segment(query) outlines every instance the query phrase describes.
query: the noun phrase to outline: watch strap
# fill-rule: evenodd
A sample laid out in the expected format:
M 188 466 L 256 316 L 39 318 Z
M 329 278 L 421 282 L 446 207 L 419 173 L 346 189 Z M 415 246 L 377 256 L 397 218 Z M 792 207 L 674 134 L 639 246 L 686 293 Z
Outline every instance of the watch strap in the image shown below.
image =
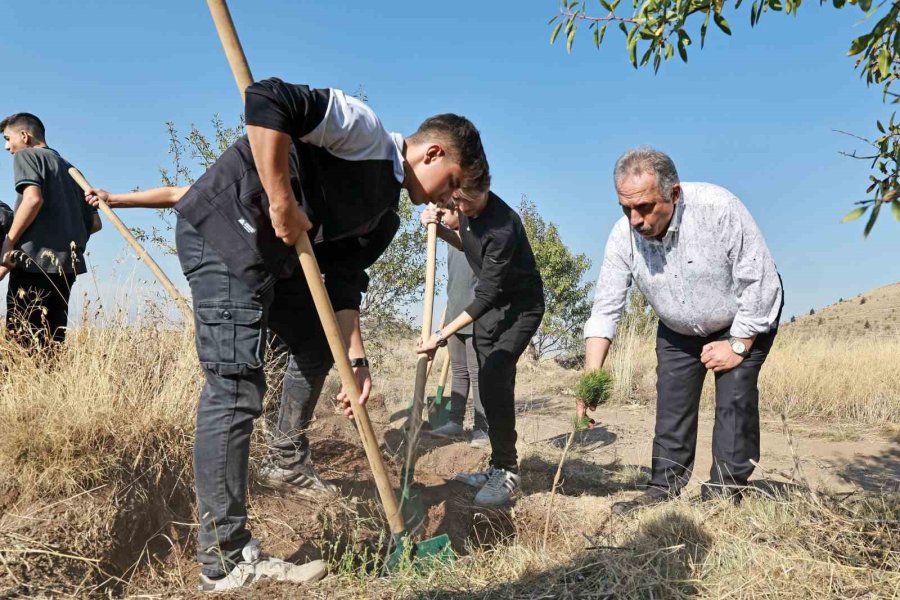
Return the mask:
M 350 365 L 352 368 L 365 367 L 369 367 L 369 360 L 365 357 L 360 358 L 354 358 L 350 359 Z

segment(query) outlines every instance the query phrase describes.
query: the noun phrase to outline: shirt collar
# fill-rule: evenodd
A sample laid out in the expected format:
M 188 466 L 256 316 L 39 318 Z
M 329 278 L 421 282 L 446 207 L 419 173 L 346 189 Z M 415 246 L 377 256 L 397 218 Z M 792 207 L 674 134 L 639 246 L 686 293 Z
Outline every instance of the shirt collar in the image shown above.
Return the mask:
M 664 237 L 676 234 L 679 230 L 684 209 L 684 199 L 683 194 L 676 204 L 672 220 Z

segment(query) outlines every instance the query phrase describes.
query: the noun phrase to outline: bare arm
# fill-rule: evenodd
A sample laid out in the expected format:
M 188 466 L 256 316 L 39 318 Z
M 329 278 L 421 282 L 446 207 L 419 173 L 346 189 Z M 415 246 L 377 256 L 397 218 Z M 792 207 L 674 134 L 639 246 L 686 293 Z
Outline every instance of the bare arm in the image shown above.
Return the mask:
M 337 311 L 336 315 L 345 345 L 347 347 L 350 358 L 365 358 L 366 356 L 360 325 L 359 312 L 355 310 L 346 309 Z
M 247 130 L 254 161 L 262 184 L 268 197 L 273 228 L 277 236 L 285 243 L 289 245 L 295 244 L 301 232 L 311 229 L 311 223 L 299 206 L 294 195 L 290 180 L 289 161 L 289 149 L 292 142 L 290 136 L 286 133 L 258 126 L 248 125 Z
M 420 216 L 420 221 L 423 226 L 427 226 L 433 223 L 437 225 L 436 233 L 438 237 L 459 250 L 463 250 L 462 242 L 459 234 L 456 229 L 445 226 L 442 222 L 442 218 L 446 215 L 450 218 L 453 217 L 455 223 L 459 224 L 449 212 L 429 204 L 423 211 Z
M 358 310 L 345 309 L 337 312 L 336 316 L 350 359 L 366 357 L 361 330 Z M 369 368 L 362 366 L 353 368 L 360 391 L 359 404 L 365 404 L 371 391 L 371 378 Z M 341 389 L 336 397 L 344 409 L 345 415 L 352 418 L 353 411 L 350 399 L 342 383 Z
M 12 245 L 17 244 L 23 234 L 35 220 L 43 204 L 43 199 L 41 187 L 32 185 L 26 187 L 22 192 L 23 197 L 22 201 L 15 212 L 13 221 L 7 236 Z
M 437 227 L 437 233 L 438 237 L 457 249 L 461 251 L 463 250 L 463 244 L 458 232 L 445 226 L 439 224 Z
M 438 347 L 441 338 L 446 339 L 453 335 L 461 329 L 474 322 L 474 319 L 470 316 L 468 312 L 464 311 L 440 330 L 440 337 L 437 332 L 431 336 L 427 341 L 418 340 L 416 344 L 416 352 L 420 354 L 426 354 L 432 357 Z
M 43 198 L 40 187 L 35 185 L 29 185 L 22 190 L 23 197 L 22 201 L 15 212 L 12 224 L 0 250 L 0 281 L 6 276 L 12 266 L 12 252 L 23 234 L 33 222 L 37 216 L 43 204 Z
M 604 337 L 592 337 L 586 339 L 586 351 L 584 368 L 586 373 L 602 368 L 608 355 L 611 344 L 611 340 Z
M 100 188 L 92 188 L 85 193 L 85 201 L 95 207 L 99 206 L 99 201 L 103 200 L 112 208 L 155 208 L 160 209 L 173 207 L 190 188 L 190 186 L 174 186 L 170 187 L 161 187 L 126 193 L 112 193 Z

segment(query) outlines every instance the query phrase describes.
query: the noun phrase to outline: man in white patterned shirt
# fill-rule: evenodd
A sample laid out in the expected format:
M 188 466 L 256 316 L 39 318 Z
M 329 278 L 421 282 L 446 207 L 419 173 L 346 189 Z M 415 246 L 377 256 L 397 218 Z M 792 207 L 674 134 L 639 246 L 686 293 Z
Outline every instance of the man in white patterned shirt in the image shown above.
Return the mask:
M 681 183 L 671 157 L 651 148 L 639 148 L 627 152 L 615 163 L 614 184 L 625 216 L 614 225 L 606 247 L 590 319 L 585 326 L 587 372 L 603 367 L 631 286 L 636 284 L 660 319 L 657 337 L 657 405 L 651 481 L 646 492 L 632 501 L 615 503 L 612 512 L 621 513 L 676 497 L 690 478 L 695 455 L 700 394 L 707 371 L 713 371 L 716 381 L 716 407 L 713 440 L 713 464 L 709 480 L 701 489 L 704 499 L 718 492 L 736 500 L 759 458 L 758 376 L 776 335 L 783 299 L 782 285 L 772 257 L 757 226 L 744 205 L 726 189 L 709 183 Z

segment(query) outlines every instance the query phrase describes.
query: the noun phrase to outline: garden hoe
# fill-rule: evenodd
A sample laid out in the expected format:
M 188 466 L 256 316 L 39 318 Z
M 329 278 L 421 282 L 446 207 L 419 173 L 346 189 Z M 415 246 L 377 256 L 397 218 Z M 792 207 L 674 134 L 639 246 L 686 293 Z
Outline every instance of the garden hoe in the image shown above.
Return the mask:
M 392 570 L 408 561 L 415 561 L 416 568 L 424 568 L 453 560 L 455 556 L 448 535 L 443 535 L 416 543 L 411 540 L 398 503 L 392 488 L 366 407 L 354 402 L 352 408 L 357 426 L 394 541 L 394 549 L 387 561 L 387 570 Z M 295 246 L 301 266 L 329 344 L 342 383 L 350 398 L 359 398 L 360 390 L 350 364 L 347 351 L 310 242 L 308 235 L 304 231 Z M 208 0 L 208 5 L 219 36 L 242 96 L 245 89 L 254 82 L 225 0 Z
M 193 324 L 193 314 L 185 299 L 132 233 L 122 221 L 103 200 L 99 200 L 99 207 L 108 220 L 112 222 L 114 226 L 135 251 L 140 259 L 147 265 L 174 300 L 184 316 L 186 323 Z M 77 168 L 71 166 L 68 173 L 85 193 L 92 188 Z

